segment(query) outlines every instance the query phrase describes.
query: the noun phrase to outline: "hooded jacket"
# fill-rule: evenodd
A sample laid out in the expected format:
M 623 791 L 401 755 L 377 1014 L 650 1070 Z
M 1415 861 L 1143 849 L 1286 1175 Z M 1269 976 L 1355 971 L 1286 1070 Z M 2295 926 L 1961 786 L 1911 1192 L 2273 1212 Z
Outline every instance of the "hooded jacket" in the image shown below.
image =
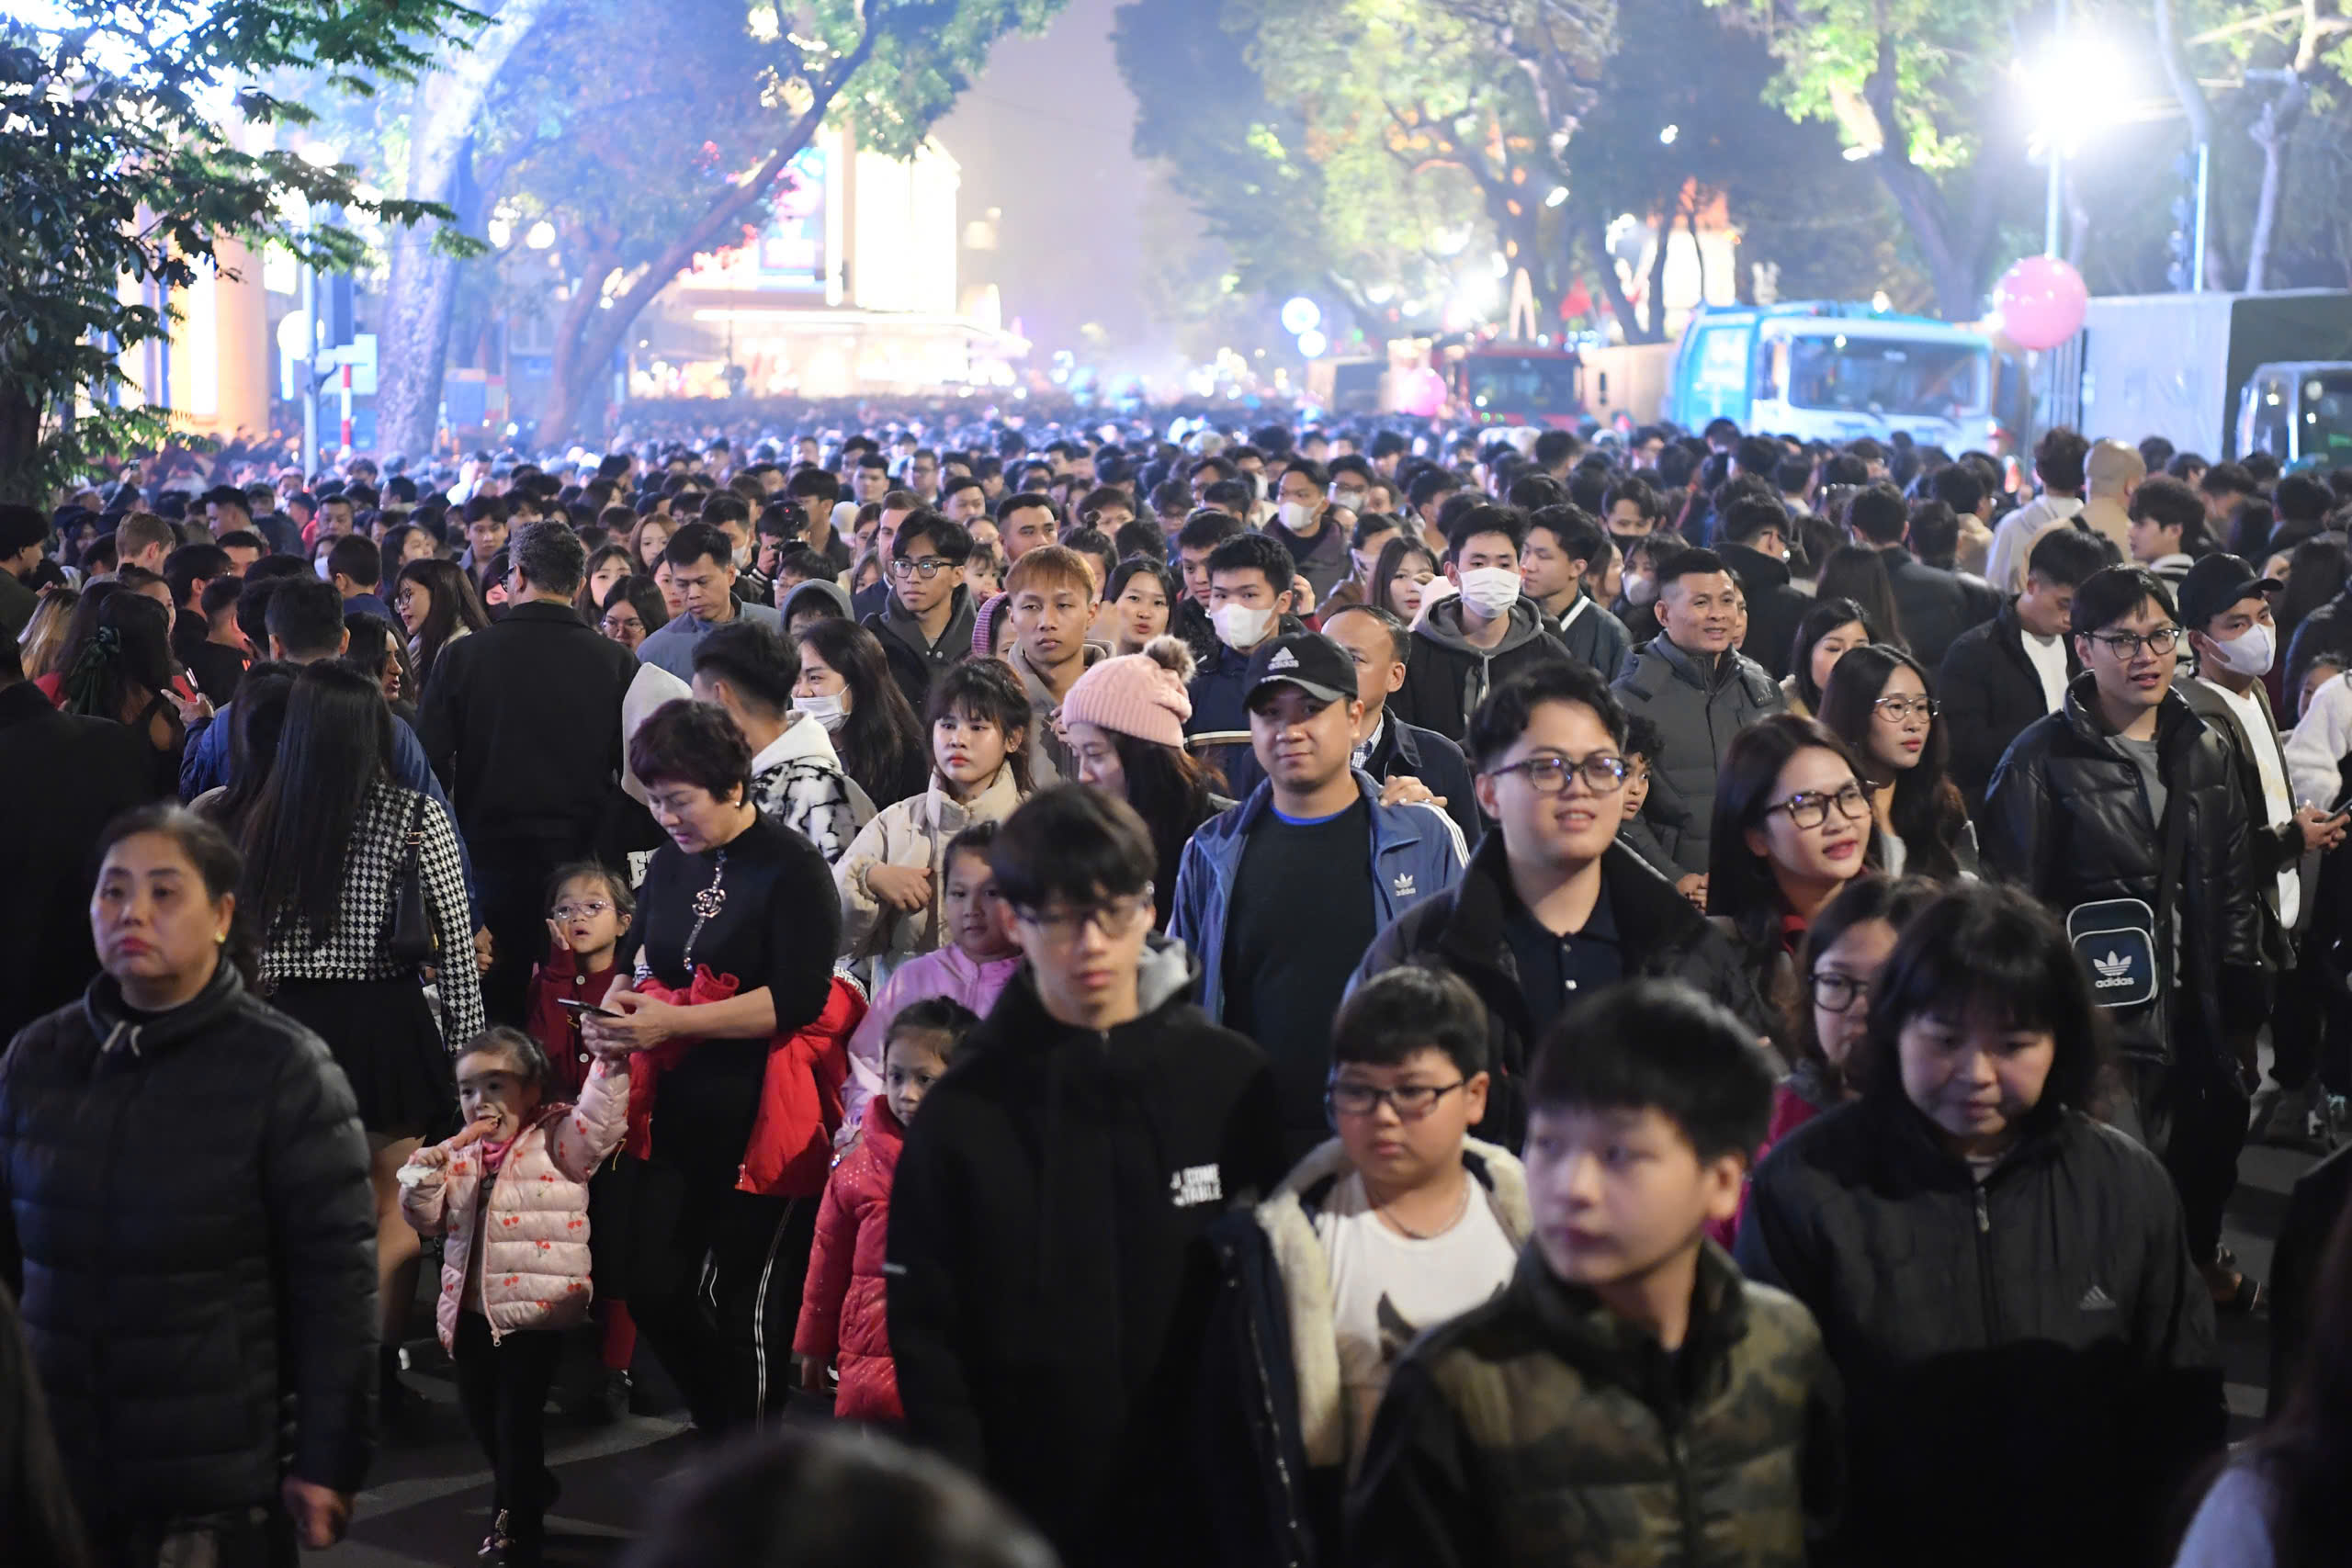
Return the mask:
M 1746 1281 L 1718 1247 L 1702 1243 L 1687 1337 L 1674 1354 L 1585 1291 L 1559 1280 L 1531 1247 L 1508 1288 L 1489 1303 L 1422 1335 L 1394 1371 L 1363 1473 L 1347 1500 L 1347 1562 L 1370 1568 L 1793 1568 L 1818 1561 L 1840 1497 L 1837 1379 L 1810 1314 L 1780 1290 Z M 1985 1510 L 2015 1529 L 2027 1517 L 2004 1508 Z
M 1189 999 L 1193 969 L 1182 946 L 1154 936 L 1140 961 L 1140 1016 L 1102 1033 L 1061 1022 L 1047 1013 L 1026 970 L 960 1048 L 954 1068 L 928 1094 L 897 1166 L 888 1237 L 888 1320 L 900 1393 L 914 1437 L 987 1481 L 1038 1525 L 1069 1562 L 1197 1564 L 1214 1561 L 1200 1502 L 1204 1483 L 1187 1442 L 1216 1271 L 1204 1232 L 1219 1214 L 1256 1202 L 1282 1176 L 1280 1120 L 1270 1066 L 1254 1044 L 1212 1023 Z
M 852 959 L 873 957 L 877 987 L 903 960 L 940 946 L 941 901 L 944 888 L 946 843 L 966 827 L 979 820 L 1004 820 L 1023 801 L 1009 761 L 982 792 L 968 803 L 954 800 L 935 772 L 923 795 L 887 807 L 865 826 L 833 869 L 842 911 L 842 954 Z M 866 887 L 865 873 L 881 864 L 929 868 L 932 892 L 927 908 L 910 913 L 882 905 Z
M 509 1145 L 484 1203 L 477 1201 L 485 1168 L 480 1145 L 456 1150 L 443 1168 L 405 1167 L 418 1175 L 400 1194 L 403 1217 L 423 1236 L 445 1235 L 435 1310 L 436 1334 L 446 1351 L 454 1348 L 474 1253 L 479 1249 L 481 1313 L 495 1342 L 509 1332 L 563 1329 L 585 1321 L 592 1298 L 588 1181 L 600 1163 L 619 1146 L 626 1130 L 628 1104 L 628 1073 L 614 1077 L 601 1061 L 592 1069 L 578 1104 L 546 1104 Z
M 1476 845 L 1486 828 L 1475 795 L 1471 771 L 1460 746 L 1436 732 L 1401 722 L 1384 709 L 1375 721 L 1379 728 L 1374 744 L 1357 765 L 1371 778 L 1384 784 L 1396 778 L 1417 779 L 1444 802 L 1442 808 L 1462 832 L 1466 845 Z M 1251 748 L 1226 748 L 1228 759 L 1223 769 L 1227 786 L 1237 798 L 1245 798 L 1265 777 Z
M 1041 790 L 1077 777 L 1074 756 L 1056 727 L 1060 706 L 1043 679 L 1029 664 L 1018 642 L 1007 649 L 1004 660 L 1019 677 L 1030 702 L 1031 720 L 1027 747 L 1034 787 Z M 1110 656 L 1109 649 L 1099 643 L 1081 643 L 1081 672 Z
M 2074 1568 L 2146 1563 L 2181 1480 L 2223 1440 L 2225 1422 L 2211 1300 L 2189 1257 L 2180 1206 L 2163 1166 L 2134 1141 L 2071 1110 L 2040 1119 L 1980 1183 L 1897 1089 L 1822 1113 L 1776 1145 L 1756 1171 L 1736 1253 L 1748 1278 L 1788 1291 L 1812 1309 L 1844 1387 L 1851 1450 L 1849 1559 L 1922 1565 L 2039 1564 Z M 1998 1506 L 1952 1508 L 1960 1497 L 1998 1500 Z
M 142 1020 L 127 1010 L 116 981 L 101 973 L 79 1002 L 50 1013 L 17 1033 L 0 1067 L 0 1272 L 20 1284 L 23 1317 L 72 1488 L 85 1518 L 112 1526 L 276 1505 L 287 1474 L 348 1493 L 359 1489 L 372 1452 L 377 1337 L 376 1224 L 367 1149 L 351 1089 L 320 1038 L 250 994 L 225 962 L 191 1002 Z
M 1272 784 L 1261 782 L 1246 801 L 1203 824 L 1188 842 L 1177 877 L 1177 892 L 1168 933 L 1199 956 L 1204 972 L 1199 998 L 1204 1012 L 1221 1020 L 1225 1002 L 1222 968 L 1229 905 L 1250 829 L 1272 808 Z M 1370 860 L 1377 923 L 1384 926 L 1417 901 L 1454 884 L 1467 858 L 1460 830 L 1442 809 L 1423 805 L 1381 806 L 1377 784 L 1359 771 L 1353 775 L 1371 813 Z
M 2132 898 L 2157 909 L 2164 848 L 2163 825 L 2152 810 L 2139 772 L 2098 712 L 2095 678 L 2086 673 L 2070 685 L 2063 712 L 2043 717 L 2018 737 L 1990 783 L 1982 824 L 1984 863 L 1997 875 L 2024 888 L 2059 917 L 2088 902 Z M 2184 960 L 2177 991 L 2179 1006 L 2159 1010 L 2171 1025 L 2167 1054 L 2203 1053 L 2208 1065 L 2232 1077 L 2238 1067 L 2226 1050 L 2233 1024 L 2245 1031 L 2268 1011 L 2262 973 L 2262 906 L 2255 874 L 2248 806 L 2241 796 L 2231 750 L 2176 691 L 2167 694 L 2158 714 L 2156 745 L 2170 799 L 2187 811 L 2184 859 L 2174 909 Z
M 1466 733 L 1469 717 L 1492 688 L 1520 671 L 1544 660 L 1569 659 L 1566 647 L 1546 628 L 1542 612 L 1524 598 L 1513 604 L 1502 640 L 1488 649 L 1469 643 L 1463 630 L 1463 608 L 1458 596 L 1449 596 L 1429 609 L 1413 632 L 1404 684 L 1388 698 L 1388 711 L 1399 719 L 1436 732 L 1459 744 Z
M 1505 837 L 1498 830 L 1483 840 L 1456 886 L 1419 902 L 1385 927 L 1371 944 L 1351 982 L 1350 990 L 1388 969 L 1413 963 L 1458 974 L 1479 996 L 1487 1014 L 1489 1070 L 1494 1077 L 1479 1134 L 1504 1146 L 1518 1147 L 1525 1130 L 1523 1079 L 1534 1049 L 1533 1016 L 1521 987 L 1504 925 L 1513 900 Z M 1623 844 L 1612 844 L 1601 856 L 1603 892 L 1616 926 L 1628 977 L 1655 976 L 1679 979 L 1729 1009 L 1759 1034 L 1768 1033 L 1769 1015 L 1750 984 L 1737 950 L 1658 873 Z
M 1662 793 L 1668 797 L 1661 815 L 1687 814 L 1688 825 L 1673 844 L 1676 860 L 1685 872 L 1707 873 L 1713 801 L 1720 763 L 1735 735 L 1758 719 L 1784 710 L 1781 687 L 1758 662 L 1733 649 L 1719 657 L 1711 675 L 1695 658 L 1662 635 L 1637 648 L 1613 688 L 1631 713 L 1645 716 L 1659 729 L 1664 755 L 1652 761 L 1653 801 Z
M 895 592 L 888 595 L 881 612 L 865 615 L 862 623 L 882 645 L 888 665 L 916 716 L 925 713 L 930 686 L 938 674 L 970 654 L 976 622 L 976 608 L 967 589 L 959 584 L 953 592 L 948 622 L 936 641 L 924 638 L 920 620 L 902 606 Z
M 802 582 L 787 592 L 777 612 L 781 626 L 789 627 L 797 603 L 805 595 L 828 602 L 841 619 L 853 619 L 851 595 L 836 582 L 823 579 L 812 579 Z
M 891 1190 L 906 1131 L 886 1098 L 871 1104 L 856 1142 L 834 1165 L 819 1209 L 793 1346 L 794 1352 L 821 1365 L 839 1355 L 839 1384 L 832 1410 L 836 1419 L 897 1422 L 904 1417 L 890 1353 L 886 1313 L 885 1257 Z
M 1340 1504 L 1352 1438 L 1373 1413 L 1354 1408 L 1341 1372 L 1329 1253 L 1314 1226 L 1335 1188 L 1355 1169 L 1335 1138 L 1316 1149 L 1252 1213 L 1227 1214 L 1210 1229 L 1221 1277 L 1200 1381 L 1204 1390 L 1199 1430 L 1204 1468 L 1221 1477 L 1204 1496 L 1218 1532 L 1218 1564 L 1295 1568 L 1337 1560 Z M 1476 1190 L 1514 1247 L 1524 1246 L 1532 1230 L 1524 1170 L 1517 1157 L 1499 1146 L 1470 1138 L 1462 1156 Z
M 795 713 L 778 738 L 752 759 L 752 795 L 760 812 L 810 840 L 830 865 L 838 863 L 864 826 L 876 815 L 871 800 L 843 772 L 824 725 L 806 715 Z

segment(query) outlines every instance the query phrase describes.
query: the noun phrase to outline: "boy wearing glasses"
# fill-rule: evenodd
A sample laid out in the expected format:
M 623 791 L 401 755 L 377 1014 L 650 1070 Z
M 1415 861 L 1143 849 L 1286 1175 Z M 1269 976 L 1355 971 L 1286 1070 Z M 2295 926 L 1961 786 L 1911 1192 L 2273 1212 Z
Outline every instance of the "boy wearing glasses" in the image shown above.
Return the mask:
M 1307 1156 L 1253 1214 L 1227 1216 L 1210 1233 L 1225 1280 L 1200 1381 L 1216 1397 L 1204 1446 L 1236 1472 L 1216 1487 L 1222 1562 L 1329 1561 L 1337 1551 L 1340 1494 L 1362 1464 L 1374 1414 L 1392 1369 L 1419 1333 L 1483 1303 L 1506 1285 L 1531 1232 L 1524 1173 L 1510 1152 L 1466 1135 L 1485 1111 L 1487 1030 L 1484 1010 L 1462 978 L 1411 965 L 1368 981 L 1338 1016 L 1326 1104 L 1334 1136 Z
M 981 1477 L 1031 1517 L 1069 1562 L 1189 1565 L 1216 1561 L 1201 1502 L 1208 1489 L 1192 1446 L 1198 1365 L 1216 1279 L 1204 1235 L 1217 1215 L 1254 1203 L 1282 1175 L 1278 1113 L 1267 1060 L 1248 1040 L 1215 1024 L 1189 999 L 1194 969 L 1181 947 L 1153 935 L 1151 833 L 1125 802 L 1081 785 L 1042 791 L 1005 820 L 989 857 L 1010 934 L 1027 962 L 927 1096 L 899 1157 L 887 1247 L 888 1318 L 900 1393 L 913 1436 Z
M 1538 666 L 1498 688 L 1473 716 L 1467 737 L 1479 805 L 1497 825 L 1481 841 L 1458 885 L 1408 909 L 1375 938 L 1357 970 L 1356 984 L 1404 964 L 1442 968 L 1463 976 L 1485 1006 L 1489 1021 L 1487 1066 L 1494 1077 L 1479 1134 L 1515 1147 L 1525 1127 L 1523 1080 L 1532 1043 L 1568 1008 L 1623 980 L 1650 975 L 1679 976 L 1747 1021 L 1758 1036 L 1770 1022 L 1734 947 L 1664 876 L 1617 839 L 1624 813 L 1623 793 L 1636 768 L 1626 750 L 1627 714 L 1614 693 L 1589 668 L 1562 662 Z
M 2185 638 L 2168 587 L 2147 568 L 2113 567 L 2092 575 L 2076 590 L 2072 611 L 2075 644 L 2085 671 L 2070 684 L 2063 710 L 2033 723 L 2012 744 L 1991 780 L 1979 826 L 1986 868 L 2031 893 L 2068 924 L 2100 999 L 2115 1018 L 2127 1085 L 2147 1145 L 2163 1158 L 2183 1201 L 2189 1243 L 2219 1305 L 2250 1312 L 2259 1288 L 2220 1254 L 2220 1223 L 2246 1129 L 2256 1029 L 2269 1012 L 2250 811 L 2229 746 L 2173 687 Z
M 887 575 L 889 588 L 883 608 L 864 617 L 863 625 L 880 641 L 891 673 L 917 715 L 926 711 L 930 685 L 937 673 L 970 652 L 976 612 L 963 585 L 964 568 L 974 550 L 971 536 L 963 525 L 927 510 L 910 514 L 893 537 Z

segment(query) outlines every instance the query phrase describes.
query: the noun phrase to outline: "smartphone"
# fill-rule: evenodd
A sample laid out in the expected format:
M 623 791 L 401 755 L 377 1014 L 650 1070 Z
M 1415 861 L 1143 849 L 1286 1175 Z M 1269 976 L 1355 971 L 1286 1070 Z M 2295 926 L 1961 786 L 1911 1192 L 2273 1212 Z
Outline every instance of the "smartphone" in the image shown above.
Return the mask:
M 606 1018 L 618 1018 L 624 1015 L 616 1011 L 595 1004 L 574 998 L 558 998 L 558 1006 L 578 1014 L 585 1014 Z

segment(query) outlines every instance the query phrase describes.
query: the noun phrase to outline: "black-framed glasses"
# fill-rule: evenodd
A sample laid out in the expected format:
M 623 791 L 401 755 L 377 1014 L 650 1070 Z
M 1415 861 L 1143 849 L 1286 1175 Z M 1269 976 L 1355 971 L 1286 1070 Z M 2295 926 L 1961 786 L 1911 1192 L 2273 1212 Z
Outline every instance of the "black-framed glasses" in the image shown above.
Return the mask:
M 946 570 L 955 564 L 940 558 L 930 557 L 919 558 L 897 558 L 889 564 L 893 574 L 902 579 L 918 575 L 924 581 L 933 580 L 941 570 Z
M 2093 641 L 2105 645 L 2116 659 L 2127 661 L 2137 658 L 2143 648 L 2154 656 L 2162 657 L 2174 651 L 2183 635 L 2178 627 L 2166 627 L 2146 634 L 2119 632 L 2085 634 Z
M 1798 793 L 1767 809 L 1785 811 L 1793 825 L 1800 829 L 1816 829 L 1826 822 L 1833 806 L 1839 815 L 1849 820 L 1859 820 L 1870 815 L 1871 806 L 1868 797 L 1859 784 L 1850 783 L 1835 792 L 1806 791 Z
M 644 630 L 643 622 L 639 619 L 621 619 L 607 615 L 599 622 L 600 629 L 608 637 L 617 636 L 625 632 Z
M 1594 752 L 1579 760 L 1551 756 L 1535 757 L 1491 770 L 1497 777 L 1515 773 L 1523 774 L 1535 791 L 1543 795 L 1561 795 L 1566 791 L 1569 775 L 1579 776 L 1594 795 L 1606 795 L 1621 790 L 1633 772 L 1633 764 L 1620 755 Z
M 1443 1096 L 1465 1086 L 1466 1078 L 1443 1086 L 1408 1085 L 1389 1089 L 1344 1080 L 1332 1082 L 1327 1087 L 1326 1106 L 1333 1114 L 1360 1117 L 1374 1114 L 1384 1101 L 1394 1108 L 1401 1121 L 1416 1121 L 1430 1113 Z
M 1879 717 L 1890 723 L 1900 724 L 1916 716 L 1931 719 L 1940 716 L 1940 702 L 1926 696 L 1882 696 L 1871 704 Z
M 1014 915 L 1023 922 L 1040 931 L 1057 942 L 1068 943 L 1078 942 L 1089 923 L 1099 928 L 1106 939 L 1116 939 L 1131 933 L 1137 923 L 1156 910 L 1153 885 L 1148 883 L 1139 894 L 1110 898 L 1092 905 L 1050 911 L 1015 907 Z
M 1867 1001 L 1872 988 L 1870 981 L 1828 970 L 1815 970 L 1809 977 L 1814 1002 L 1823 1010 L 1835 1013 L 1846 1012 L 1859 1003 Z

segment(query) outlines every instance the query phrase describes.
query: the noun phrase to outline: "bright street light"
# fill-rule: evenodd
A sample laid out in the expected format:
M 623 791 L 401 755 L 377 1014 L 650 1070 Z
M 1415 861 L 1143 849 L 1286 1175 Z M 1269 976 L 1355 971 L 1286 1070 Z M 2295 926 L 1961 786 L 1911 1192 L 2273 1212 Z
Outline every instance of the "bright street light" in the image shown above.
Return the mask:
M 1679 124 L 1669 124 L 1661 130 L 1657 137 L 1662 145 L 1673 145 L 1679 137 Z
M 1321 356 L 1329 347 L 1328 338 L 1320 330 L 1310 329 L 1297 334 L 1297 347 L 1303 357 L 1313 359 Z
M 330 142 L 309 142 L 300 149 L 300 155 L 305 162 L 317 168 L 330 168 L 342 163 L 341 151 Z
M 1545 197 L 1544 205 L 1549 209 L 1557 209 L 1568 199 L 1569 190 L 1564 186 L 1556 186 Z

